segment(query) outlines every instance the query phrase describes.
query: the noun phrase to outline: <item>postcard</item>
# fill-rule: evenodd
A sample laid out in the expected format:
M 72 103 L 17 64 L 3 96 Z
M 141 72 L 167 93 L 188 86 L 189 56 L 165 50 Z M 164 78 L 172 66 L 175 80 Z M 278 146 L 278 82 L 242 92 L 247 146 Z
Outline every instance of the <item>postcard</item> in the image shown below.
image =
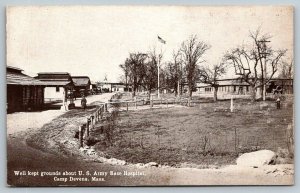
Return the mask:
M 7 185 L 15 187 L 58 186 L 171 186 L 234 185 L 294 185 L 294 179 L 294 51 L 293 6 L 134 6 L 119 6 L 10 6 L 6 10 L 7 65 L 6 69 L 7 99 Z

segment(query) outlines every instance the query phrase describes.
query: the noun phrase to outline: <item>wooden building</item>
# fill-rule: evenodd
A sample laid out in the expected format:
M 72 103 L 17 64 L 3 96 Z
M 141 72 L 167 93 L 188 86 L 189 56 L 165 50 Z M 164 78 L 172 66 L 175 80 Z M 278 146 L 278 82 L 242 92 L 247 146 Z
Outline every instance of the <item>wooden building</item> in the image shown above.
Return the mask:
M 45 96 L 45 101 L 62 101 L 67 98 L 68 94 L 72 92 L 74 88 L 74 84 L 70 74 L 66 72 L 40 72 L 37 77 L 34 77 L 37 79 L 41 81 L 45 84 L 45 91 L 44 98 Z
M 74 85 L 75 95 L 78 97 L 83 95 L 84 94 L 86 96 L 90 94 L 91 94 L 92 86 L 90 79 L 88 76 L 72 76 L 72 81 L 73 79 Z
M 217 81 L 219 85 L 218 89 L 218 93 L 232 94 L 243 95 L 250 95 L 251 93 L 251 89 L 250 85 L 241 79 L 221 79 Z M 274 78 L 269 81 L 266 91 L 268 93 L 272 93 L 274 89 L 278 88 L 279 86 L 282 90 L 282 94 L 293 94 L 293 79 L 284 79 Z M 197 91 L 200 93 L 212 93 L 214 92 L 214 88 L 209 84 L 203 83 L 197 83 Z M 259 94 L 260 88 L 257 88 L 257 93 Z
M 130 85 L 126 85 L 123 83 L 113 82 L 115 83 L 111 82 L 98 82 L 97 86 L 101 89 L 101 92 L 131 92 L 132 90 L 132 86 Z
M 6 81 L 7 79 L 7 112 L 9 113 L 19 111 L 23 111 L 38 110 L 43 108 L 44 102 L 44 90 L 45 84 L 42 82 L 22 73 L 23 70 L 18 68 L 14 67 L 7 66 Z

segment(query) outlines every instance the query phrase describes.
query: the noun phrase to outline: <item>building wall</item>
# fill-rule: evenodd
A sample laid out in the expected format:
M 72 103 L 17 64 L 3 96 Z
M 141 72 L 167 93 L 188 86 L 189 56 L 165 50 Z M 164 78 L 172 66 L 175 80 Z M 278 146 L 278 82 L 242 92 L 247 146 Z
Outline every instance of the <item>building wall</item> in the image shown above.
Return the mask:
M 125 91 L 124 87 L 113 87 L 112 90 L 112 92 L 124 92 Z
M 64 87 L 60 86 L 58 87 L 47 87 L 45 88 L 45 92 L 44 96 L 46 101 L 51 100 L 63 100 L 65 90 Z M 57 90 L 58 89 L 60 90 Z
M 43 107 L 44 101 L 44 90 L 42 86 L 31 86 L 11 85 L 7 85 L 7 112 L 10 113 L 10 112 L 23 111 L 33 110 L 40 109 Z
M 250 94 L 251 90 L 251 87 L 249 86 L 241 86 L 229 85 L 225 85 L 223 86 L 219 86 L 218 89 L 218 93 L 225 94 L 235 94 L 246 95 Z M 197 91 L 201 93 L 205 93 L 210 94 L 208 93 L 213 93 L 215 88 L 207 86 L 208 87 L 203 87 L 197 88 Z
M 111 84 L 105 84 L 101 87 L 104 89 L 108 89 L 108 91 L 111 91 Z

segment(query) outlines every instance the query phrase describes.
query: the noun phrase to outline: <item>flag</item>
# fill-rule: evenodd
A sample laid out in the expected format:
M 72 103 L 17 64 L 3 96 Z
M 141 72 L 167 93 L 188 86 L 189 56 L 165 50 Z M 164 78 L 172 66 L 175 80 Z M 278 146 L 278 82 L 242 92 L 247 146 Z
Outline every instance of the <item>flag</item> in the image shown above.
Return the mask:
M 159 41 L 164 44 L 166 44 L 166 41 L 164 40 L 159 36 L 158 37 L 158 41 Z

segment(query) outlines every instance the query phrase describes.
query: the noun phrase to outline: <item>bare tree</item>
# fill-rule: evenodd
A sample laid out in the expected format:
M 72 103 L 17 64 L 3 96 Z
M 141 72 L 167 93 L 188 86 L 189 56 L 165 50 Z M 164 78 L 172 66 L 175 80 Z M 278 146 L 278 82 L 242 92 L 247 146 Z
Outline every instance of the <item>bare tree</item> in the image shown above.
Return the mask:
M 148 98 L 150 98 L 151 90 L 155 88 L 157 88 L 157 81 L 158 65 L 160 62 L 162 58 L 162 54 L 157 54 L 155 47 L 153 50 L 149 51 L 148 55 L 147 60 L 144 64 L 144 75 L 143 84 L 144 88 L 148 90 Z
M 130 73 L 129 69 L 130 71 L 129 67 L 129 63 L 128 59 L 127 59 L 124 64 L 120 64 L 119 66 L 123 71 L 124 73 L 125 74 L 120 77 L 121 82 L 125 83 L 125 86 L 127 91 L 129 90 L 128 87 L 128 83 L 130 82 L 129 77 L 130 79 L 129 73 Z
M 188 90 L 190 99 L 192 97 L 192 93 L 197 77 L 198 69 L 198 65 L 204 61 L 200 61 L 203 55 L 210 47 L 209 45 L 202 41 L 199 41 L 196 35 L 192 35 L 188 40 L 184 41 L 181 45 L 181 52 L 183 57 L 183 61 L 185 65 L 186 80 L 188 85 Z
M 265 43 L 269 42 L 271 37 L 265 34 L 260 36 L 260 29 L 258 29 L 254 32 L 250 32 L 250 37 L 253 43 L 253 44 L 247 47 L 243 46 L 234 49 L 225 54 L 224 58 L 227 62 L 235 67 L 235 73 L 241 77 L 244 81 L 250 85 L 252 94 L 252 101 L 255 101 L 256 95 L 256 89 L 260 87 L 261 88 L 269 82 L 277 71 L 282 58 L 285 54 L 287 50 L 275 50 L 271 47 Z
M 128 76 L 129 81 L 132 85 L 132 97 L 134 97 L 139 86 L 142 86 L 143 81 L 145 74 L 144 64 L 147 57 L 147 54 L 141 53 L 130 53 L 129 58 L 126 59 L 124 64 L 120 65 L 120 66 L 126 74 L 127 78 Z
M 178 96 L 180 94 L 181 86 L 182 68 L 182 64 L 181 51 L 180 50 L 174 51 L 176 50 L 173 50 L 172 59 L 172 61 L 168 63 L 167 64 L 164 70 L 165 71 L 166 81 L 167 88 L 170 89 L 174 90 L 175 94 L 175 96 Z
M 288 79 L 292 79 L 293 77 L 294 72 L 293 65 L 293 61 L 292 61 L 289 63 L 285 61 L 284 61 L 280 67 L 280 69 L 278 77 L 281 78 Z
M 220 77 L 226 73 L 227 64 L 223 62 L 220 63 L 212 66 L 208 66 L 202 67 L 199 69 L 199 72 L 200 82 L 208 84 L 212 87 L 214 88 L 214 101 L 217 101 L 217 94 L 219 86 L 218 81 L 217 81 Z

